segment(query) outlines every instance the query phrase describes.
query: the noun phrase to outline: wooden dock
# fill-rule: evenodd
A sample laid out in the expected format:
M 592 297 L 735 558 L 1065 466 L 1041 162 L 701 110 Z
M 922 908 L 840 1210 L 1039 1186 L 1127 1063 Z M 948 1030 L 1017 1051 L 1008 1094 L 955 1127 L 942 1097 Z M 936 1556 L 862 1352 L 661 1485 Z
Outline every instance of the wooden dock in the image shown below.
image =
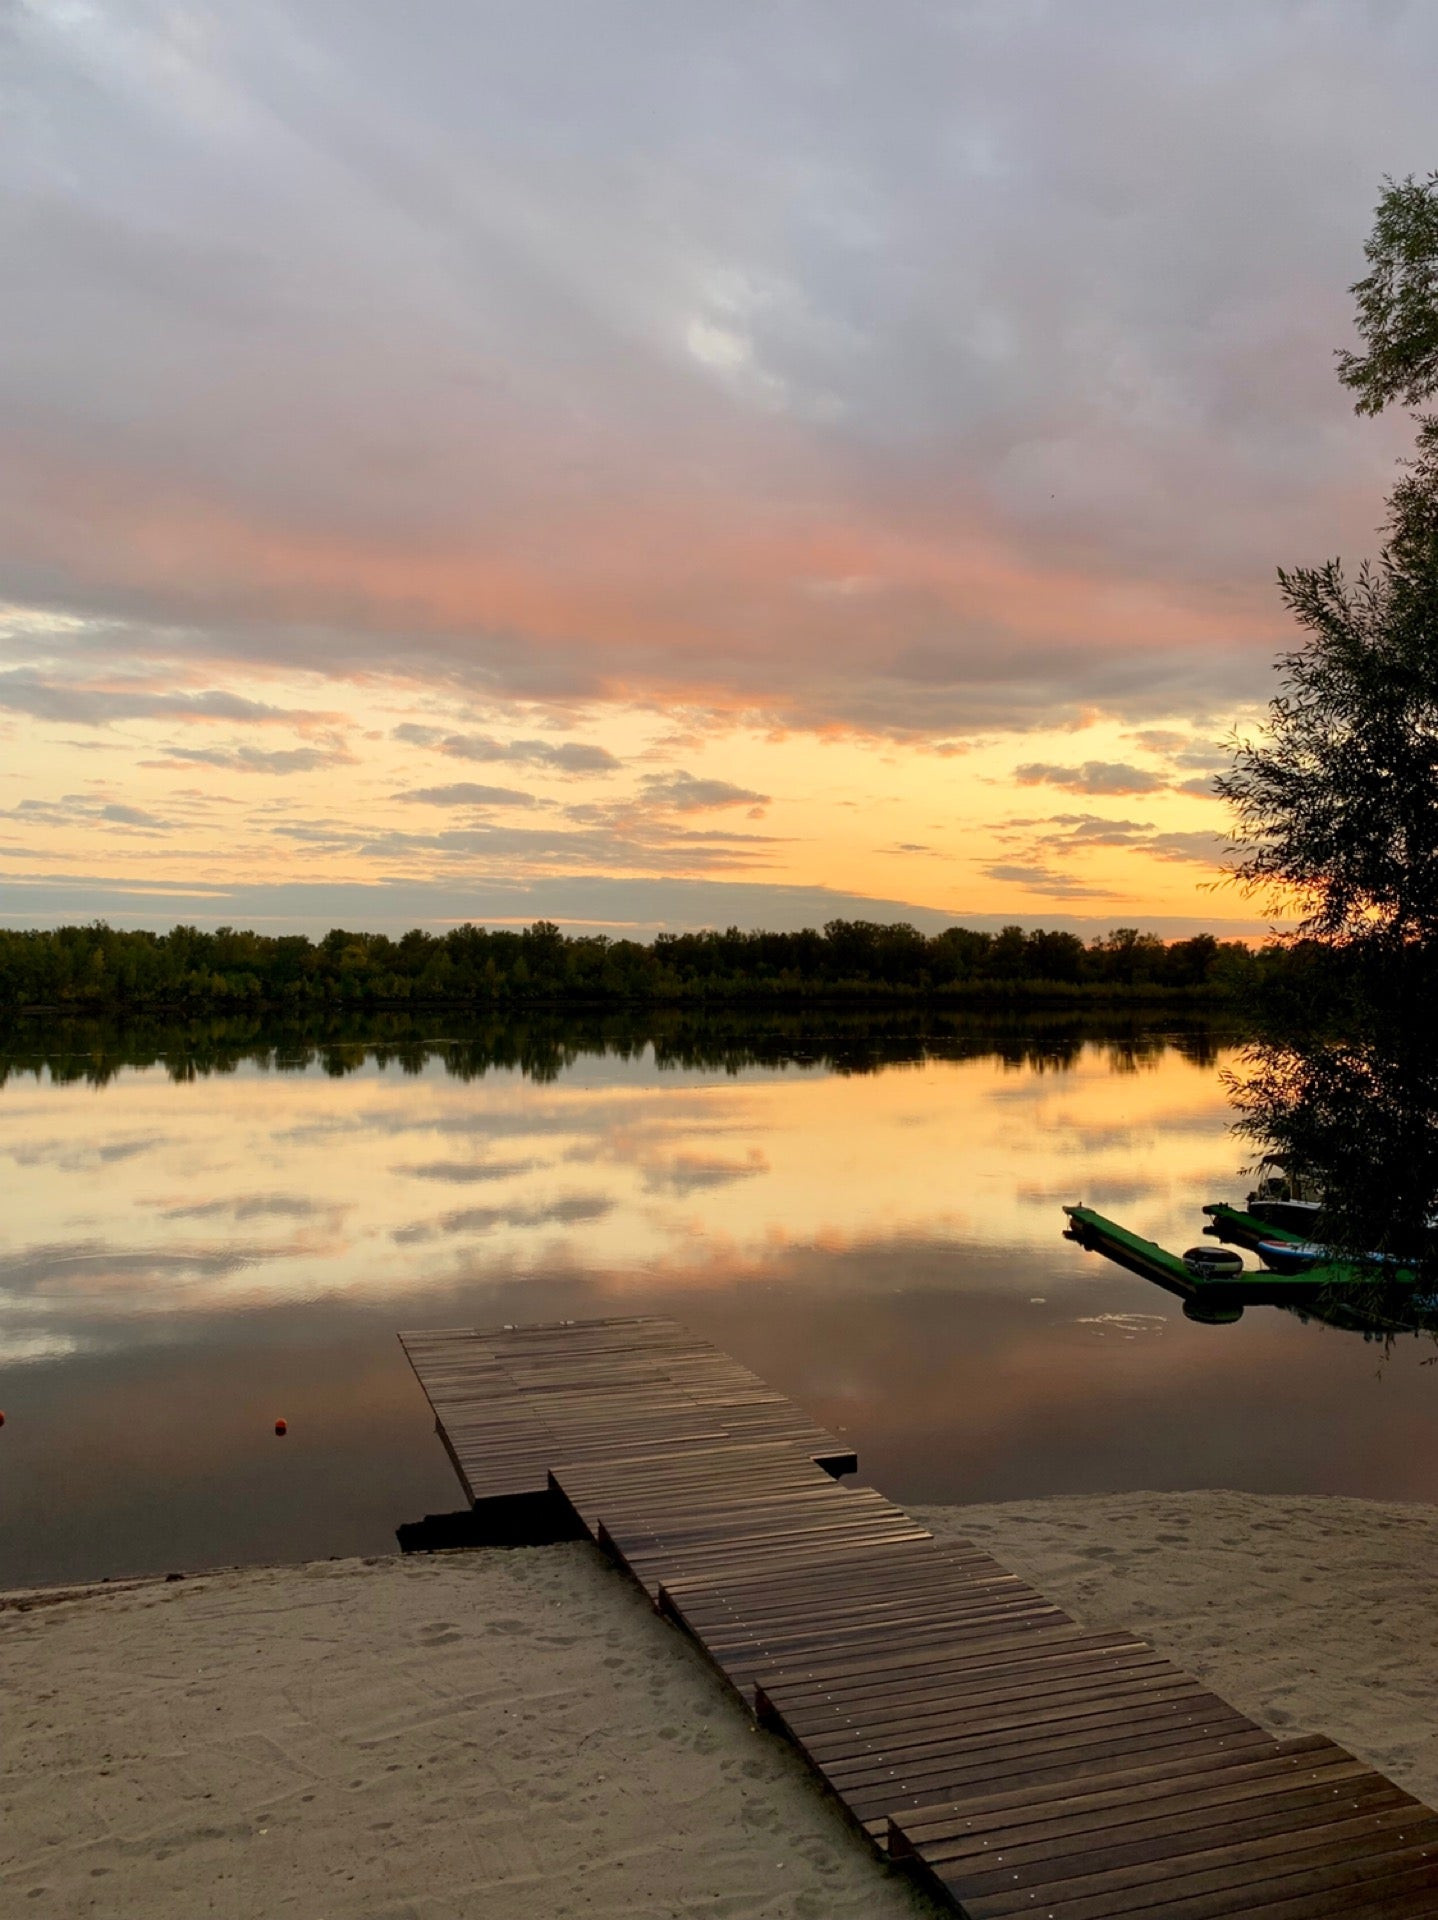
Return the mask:
M 401 1335 L 470 1501 L 498 1538 L 588 1534 L 629 1570 L 659 1608 L 688 1631 L 764 1723 L 787 1735 L 870 1838 L 973 1920 L 1037 1914 L 1047 1920 L 1223 1920 L 1380 1920 L 1438 1918 L 1438 1816 L 1322 1736 L 1275 1739 L 1129 1632 L 1086 1630 L 975 1545 L 941 1540 L 874 1490 L 838 1484 L 857 1464 L 853 1451 L 728 1356 L 666 1319 L 639 1318 Z

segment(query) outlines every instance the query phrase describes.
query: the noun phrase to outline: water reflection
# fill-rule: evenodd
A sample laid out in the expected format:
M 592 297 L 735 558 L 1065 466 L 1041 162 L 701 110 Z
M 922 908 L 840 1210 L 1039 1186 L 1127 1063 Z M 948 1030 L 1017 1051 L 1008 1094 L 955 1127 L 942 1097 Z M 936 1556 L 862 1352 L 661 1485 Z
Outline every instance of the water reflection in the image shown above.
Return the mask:
M 1009 1064 L 1044 1069 L 1072 1065 L 1086 1048 L 1102 1046 L 1114 1072 L 1131 1071 L 1171 1050 L 1210 1066 L 1232 1032 L 1203 1018 L 1151 1021 L 1073 1012 L 949 1015 L 921 1008 L 886 1014 L 828 1007 L 806 1012 L 725 1009 L 697 1014 L 691 1009 L 597 1015 L 445 1016 L 443 1023 L 404 1013 L 309 1021 L 289 1027 L 251 1016 L 208 1017 L 174 1025 L 148 1021 L 22 1021 L 0 1036 L 0 1090 L 16 1077 L 103 1086 L 128 1069 L 156 1067 L 176 1082 L 234 1072 L 246 1064 L 281 1073 L 317 1069 L 339 1079 L 370 1064 L 418 1075 L 440 1063 L 450 1075 L 473 1080 L 497 1069 L 552 1083 L 587 1056 L 650 1060 L 657 1067 L 735 1073 L 754 1066 L 817 1065 L 844 1074 L 882 1071 L 907 1061 L 991 1055 Z
M 1291 1169 L 1323 1198 L 1314 1235 L 1348 1258 L 1371 1261 L 1379 1279 L 1383 1263 L 1417 1269 L 1429 1289 L 1438 1284 L 1438 1030 L 1433 1010 L 1438 1001 L 1438 964 L 1415 952 L 1345 971 L 1341 1006 L 1322 1006 L 1305 1022 L 1290 1015 L 1244 1051 L 1229 1079 L 1243 1131 L 1259 1151 Z
M 1432 1376 L 1393 1368 L 1380 1383 L 1364 1348 L 1278 1315 L 1219 1330 L 1191 1326 L 1135 1280 L 1062 1242 L 1060 1202 L 1106 1197 L 1156 1240 L 1186 1234 L 1204 1201 L 1242 1191 L 1222 1070 L 1241 1064 L 1236 1039 L 1210 1029 L 903 1018 L 885 1023 L 831 1015 L 800 1022 L 525 1027 L 265 1035 L 228 1026 L 126 1036 L 92 1030 L 31 1036 L 11 1047 L 0 1092 L 0 1346 L 6 1359 L 0 1455 L 0 1582 L 390 1548 L 395 1524 L 454 1505 L 453 1481 L 393 1338 L 396 1328 L 629 1311 L 671 1312 L 728 1349 L 858 1443 L 866 1473 L 900 1499 L 982 1499 L 1048 1492 L 1215 1484 L 1433 1497 Z
M 1422 949 L 1329 951 L 1309 959 L 1309 993 L 1303 1001 L 1262 1008 L 1258 1033 L 1220 1073 L 1236 1110 L 1235 1132 L 1254 1149 L 1246 1198 L 1206 1203 L 1204 1233 L 1219 1242 L 1177 1250 L 1147 1241 L 1101 1211 L 1102 1190 L 1091 1197 L 1101 1204 L 1067 1208 L 1070 1237 L 1181 1300 L 1184 1315 L 1211 1325 L 1236 1324 L 1250 1306 L 1275 1307 L 1389 1348 L 1402 1336 L 1438 1338 L 1438 1035 L 1431 1018 L 1438 964 Z

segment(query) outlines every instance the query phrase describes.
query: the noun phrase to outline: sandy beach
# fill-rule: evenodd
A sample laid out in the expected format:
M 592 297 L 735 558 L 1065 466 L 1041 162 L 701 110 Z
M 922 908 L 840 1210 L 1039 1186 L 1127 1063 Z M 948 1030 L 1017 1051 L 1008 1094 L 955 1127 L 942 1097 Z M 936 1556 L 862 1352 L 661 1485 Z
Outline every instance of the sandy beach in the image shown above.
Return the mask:
M 870 1852 L 779 1739 L 758 1731 L 702 1660 L 592 1548 L 564 1547 L 259 1568 L 56 1594 L 8 1595 L 0 1605 L 0 1678 L 8 1705 L 0 1791 L 0 1911 L 9 1916 L 284 1916 L 321 1920 L 489 1920 L 489 1916 L 915 1917 L 936 1909 Z M 923 1512 L 935 1530 L 976 1539 L 1087 1623 L 1131 1625 L 1274 1731 L 1326 1731 L 1429 1802 L 1438 1802 L 1438 1736 L 1430 1706 L 1438 1685 L 1438 1508 L 1194 1492 L 1085 1498 Z

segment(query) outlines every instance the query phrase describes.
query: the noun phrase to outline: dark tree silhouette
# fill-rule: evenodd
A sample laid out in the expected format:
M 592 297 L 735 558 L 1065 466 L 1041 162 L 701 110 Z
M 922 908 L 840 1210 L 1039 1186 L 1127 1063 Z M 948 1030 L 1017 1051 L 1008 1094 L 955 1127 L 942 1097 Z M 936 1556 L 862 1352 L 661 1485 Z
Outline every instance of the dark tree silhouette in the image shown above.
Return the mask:
M 1238 1128 L 1260 1151 L 1302 1171 L 1324 1196 L 1320 1236 L 1325 1245 L 1370 1265 L 1375 1292 L 1383 1292 L 1386 1261 L 1420 1270 L 1429 1290 L 1438 1279 L 1438 1029 L 1430 1013 L 1438 992 L 1438 956 L 1412 943 L 1347 967 L 1342 999 L 1317 1018 L 1277 1020 L 1246 1049 L 1239 1071 L 1226 1077 L 1239 1114 Z
M 1071 933 L 1013 927 L 997 935 L 956 926 L 928 937 L 911 926 L 834 920 L 820 930 L 769 932 L 734 929 L 661 935 L 652 943 L 564 933 L 546 921 L 521 931 L 464 925 L 439 936 L 416 928 L 399 938 L 335 928 L 319 941 L 225 927 L 212 931 L 181 925 L 166 934 L 93 925 L 29 930 L 0 928 L 0 1022 L 23 1009 L 98 1012 L 289 1012 L 444 1004 L 500 1009 L 539 1003 L 597 1005 L 741 1004 L 761 1001 L 981 997 L 1054 999 L 1118 994 L 1234 994 L 1263 966 L 1244 946 L 1203 935 L 1169 944 L 1123 929 L 1086 945 Z
M 1380 557 L 1350 578 L 1339 562 L 1279 572 L 1280 590 L 1307 638 L 1278 662 L 1284 688 L 1271 702 L 1262 735 L 1236 742 L 1234 768 L 1216 784 L 1235 810 L 1233 873 L 1242 883 L 1276 897 L 1297 897 L 1304 911 L 1303 933 L 1330 940 L 1434 938 L 1438 933 L 1438 417 L 1419 417 L 1417 452 L 1392 491 Z M 1386 185 L 1365 252 L 1372 271 L 1354 286 L 1358 330 L 1367 352 L 1340 354 L 1339 376 L 1357 395 L 1358 412 L 1376 414 L 1395 400 L 1414 408 L 1438 392 L 1438 174 Z

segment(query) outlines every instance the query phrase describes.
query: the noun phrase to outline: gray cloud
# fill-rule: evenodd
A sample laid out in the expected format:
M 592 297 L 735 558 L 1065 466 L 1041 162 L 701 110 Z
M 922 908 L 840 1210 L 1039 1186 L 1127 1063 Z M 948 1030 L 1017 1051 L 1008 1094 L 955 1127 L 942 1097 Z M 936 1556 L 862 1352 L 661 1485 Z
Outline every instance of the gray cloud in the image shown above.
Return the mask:
M 167 823 L 145 810 L 118 803 L 107 803 L 98 808 L 98 817 L 103 820 L 124 825 L 131 825 L 160 830 L 167 830 Z
M 532 1171 L 539 1163 L 532 1160 L 504 1162 L 438 1161 L 393 1167 L 391 1172 L 419 1179 L 456 1184 L 478 1184 L 517 1176 Z
M 535 795 L 516 789 L 463 782 L 441 786 L 410 790 L 397 794 L 396 798 L 443 807 L 490 806 L 531 808 L 541 803 Z
M 476 877 L 512 875 L 519 869 L 554 868 L 665 873 L 760 868 L 769 863 L 767 836 L 734 831 L 679 829 L 627 815 L 611 826 L 601 817 L 592 825 L 508 826 L 477 818 L 464 826 L 428 832 L 378 831 L 333 820 L 276 820 L 269 829 L 276 838 L 337 852 L 346 851 L 372 859 L 398 863 L 421 857 L 458 866 Z
M 1067 855 L 1097 846 L 1126 848 L 1146 852 L 1165 861 L 1188 861 L 1208 866 L 1218 865 L 1230 846 L 1223 836 L 1207 830 L 1185 831 L 1158 831 L 1152 822 L 1108 818 L 1091 814 L 1063 814 L 1044 821 L 1016 821 L 1013 826 L 1027 830 L 1029 845 L 1035 854 L 1047 856 Z M 1017 877 L 1022 869 L 1015 867 L 1003 875 L 995 868 L 985 869 L 994 877 Z
M 1230 748 L 1169 729 L 1151 729 L 1138 732 L 1131 736 L 1137 744 L 1164 758 L 1176 774 L 1192 771 L 1190 778 L 1174 778 L 1174 791 L 1209 799 L 1217 799 L 1213 784 L 1214 776 L 1231 768 L 1233 756 Z
M 126 719 L 155 718 L 296 723 L 332 719 L 333 715 L 277 707 L 215 689 L 189 694 L 169 694 L 145 690 L 83 685 L 47 679 L 25 669 L 0 672 L 0 708 L 40 719 L 101 727 Z
M 1051 817 L 1051 824 L 1061 829 L 1061 833 L 1045 836 L 1050 843 L 1061 840 L 1070 844 L 1090 844 L 1124 846 L 1140 842 L 1153 831 L 1153 822 L 1117 819 L 1091 814 L 1062 814 Z
M 1085 935 L 1109 931 L 1113 915 L 977 911 L 958 893 L 949 909 L 813 886 L 687 876 L 626 876 L 577 871 L 522 879 L 461 875 L 362 882 L 318 881 L 197 885 L 120 883 L 96 873 L 56 879 L 38 874 L 0 877 L 0 922 L 54 926 L 99 915 L 118 925 L 167 928 L 180 921 L 206 926 L 248 924 L 266 931 L 301 931 L 317 937 L 335 926 L 362 926 L 396 935 L 418 924 L 440 929 L 466 921 L 494 925 L 524 925 L 543 918 L 575 930 L 649 939 L 656 931 L 726 927 L 798 929 L 841 917 L 910 923 L 931 934 L 957 923 L 995 932 L 1005 924 L 1064 927 Z M 1126 921 L 1171 938 L 1210 929 L 1235 937 L 1264 934 L 1267 919 L 1223 910 L 1242 902 L 1227 894 L 1200 915 L 1160 915 L 1125 908 Z M 999 877 L 1025 879 L 1027 870 L 1014 864 Z
M 1128 764 L 1090 760 L 1079 766 L 1069 766 L 1040 763 L 1027 763 L 1016 767 L 1014 777 L 1018 784 L 1027 786 L 1046 784 L 1079 794 L 1100 795 L 1117 795 L 1149 793 L 1165 788 L 1169 783 L 1163 776 Z
M 1220 0 L 1197 10 L 1098 0 L 1084 7 L 699 8 L 611 12 L 545 0 L 492 19 L 442 0 L 421 34 L 394 8 L 231 9 L 213 34 L 155 0 L 86 22 L 37 6 L 8 15 L 5 75 L 20 134 L 7 148 L 7 343 L 0 369 L 0 568 L 12 598 L 85 621 L 92 662 L 228 660 L 417 679 L 494 698 L 690 692 L 753 710 L 914 733 L 1039 724 L 1083 704 L 1139 716 L 1227 707 L 1261 692 L 1282 625 L 1269 584 L 1274 563 L 1368 546 L 1400 430 L 1353 420 L 1331 372 L 1379 176 L 1429 166 L 1438 15 L 1417 5 Z M 58 683 L 21 672 L 0 686 L 10 711 L 98 726 L 125 716 L 209 717 L 197 697 Z M 575 743 L 534 764 L 577 768 Z
M 1001 862 L 985 866 L 982 871 L 990 879 L 1021 884 L 1031 891 L 1058 899 L 1106 897 L 1107 890 L 1090 886 L 1041 862 Z
M 1203 740 L 1168 729 L 1149 729 L 1139 731 L 1130 736 L 1137 744 L 1164 757 L 1176 768 L 1218 771 L 1232 764 L 1232 752 L 1220 743 Z
M 1163 859 L 1195 862 L 1206 865 L 1218 864 L 1230 851 L 1230 842 L 1223 836 L 1209 831 L 1197 830 L 1193 831 L 1172 831 L 1155 834 L 1145 845 L 1147 851 Z
M 770 796 L 719 779 L 697 777 L 682 769 L 672 773 L 646 776 L 642 784 L 644 801 L 649 805 L 683 812 L 719 809 L 745 804 L 752 809 L 761 809 L 769 804 Z
M 621 762 L 602 746 L 576 742 L 551 743 L 539 740 L 516 740 L 504 743 L 488 735 L 446 733 L 441 730 L 407 722 L 393 728 L 393 736 L 408 743 L 430 747 L 451 757 L 480 762 L 508 761 L 529 764 L 568 774 L 606 773 L 619 767 Z
M 150 767 L 180 767 L 201 765 L 229 771 L 251 772 L 279 776 L 306 772 L 320 768 L 353 763 L 354 756 L 337 743 L 328 747 L 309 746 L 289 749 L 264 750 L 246 746 L 201 749 L 178 747 L 165 748 L 163 758 L 141 763 Z
M 69 794 L 56 801 L 20 800 L 9 816 L 50 826 L 101 825 L 133 828 L 145 833 L 160 834 L 171 832 L 175 824 L 148 811 L 124 803 L 108 801 L 101 796 Z

